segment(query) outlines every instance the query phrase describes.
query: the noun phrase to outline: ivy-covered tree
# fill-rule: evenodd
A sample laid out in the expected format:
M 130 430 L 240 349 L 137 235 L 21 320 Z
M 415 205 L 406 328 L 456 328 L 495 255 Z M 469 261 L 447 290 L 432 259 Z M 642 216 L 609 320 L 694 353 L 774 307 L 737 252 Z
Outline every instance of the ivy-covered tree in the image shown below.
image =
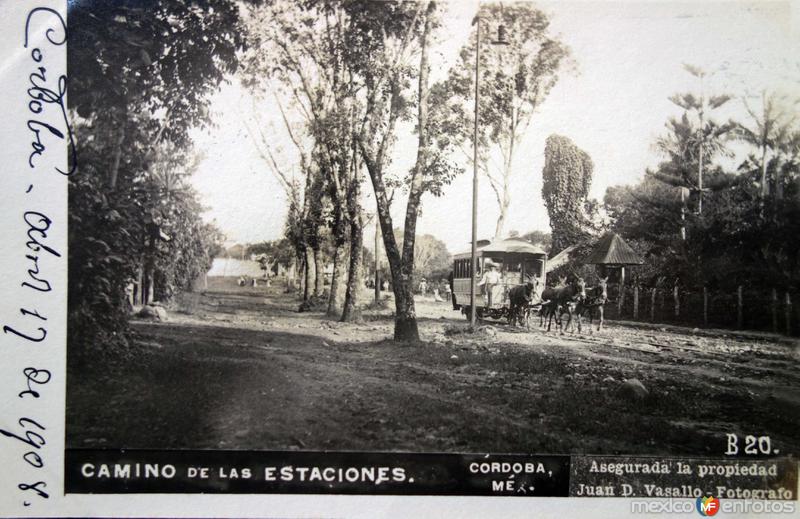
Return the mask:
M 591 210 L 595 206 L 588 199 L 589 190 L 591 185 L 593 169 L 593 163 L 589 155 L 578 147 L 567 137 L 552 135 L 547 138 L 545 145 L 542 195 L 548 211 L 552 233 L 552 252 L 557 253 L 571 245 L 585 244 L 592 235 L 593 227 Z

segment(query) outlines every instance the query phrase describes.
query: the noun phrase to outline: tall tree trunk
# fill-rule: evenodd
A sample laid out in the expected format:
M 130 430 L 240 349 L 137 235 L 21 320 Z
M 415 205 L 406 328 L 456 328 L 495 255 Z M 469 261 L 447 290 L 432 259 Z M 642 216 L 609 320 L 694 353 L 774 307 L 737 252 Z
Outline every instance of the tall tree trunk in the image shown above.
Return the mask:
M 125 137 L 125 130 L 124 125 L 120 125 L 115 145 L 112 166 L 109 175 L 109 187 L 111 191 L 115 190 L 118 178 L 118 175 L 122 152 L 122 147 Z
M 510 204 L 510 194 L 509 190 L 508 179 L 504 178 L 503 198 L 499 207 L 500 211 L 497 221 L 495 233 L 494 237 L 497 239 L 502 238 L 504 230 L 505 222 L 507 218 L 508 211 Z
M 363 246 L 363 219 L 359 202 L 360 192 L 360 180 L 356 177 L 349 202 L 351 206 L 350 214 L 351 218 L 350 231 L 350 251 L 349 266 L 344 305 L 341 321 L 346 322 L 358 321 L 361 317 L 358 306 L 359 296 L 363 286 L 363 256 L 362 252 Z
M 769 194 L 769 186 L 767 180 L 767 146 L 762 144 L 761 165 L 761 196 L 765 201 Z
M 686 206 L 685 187 L 679 187 L 681 207 L 680 205 L 680 222 L 681 220 L 680 229 L 680 236 L 682 241 L 686 241 L 686 227 L 685 220 Z
M 361 319 L 360 311 L 358 306 L 360 293 L 363 287 L 364 278 L 362 265 L 363 261 L 363 218 L 361 204 L 361 164 L 358 158 L 358 149 L 353 140 L 352 158 L 350 162 L 351 172 L 350 188 L 348 192 L 347 201 L 348 215 L 350 222 L 349 264 L 343 311 L 341 317 L 341 322 L 353 322 Z
M 412 287 L 413 280 L 410 271 L 414 268 L 404 268 L 402 256 L 394 235 L 388 199 L 381 183 L 376 186 L 376 197 L 378 201 L 378 216 L 386 255 L 389 266 L 389 273 L 391 277 L 395 303 L 395 318 L 394 341 L 415 342 L 419 341 L 419 333 L 416 318 Z
M 298 264 L 297 276 L 298 274 L 298 283 L 297 285 L 298 291 L 301 296 L 305 301 L 306 294 L 305 290 L 306 284 L 306 275 L 307 273 L 305 257 L 305 253 L 302 253 L 302 255 L 298 255 L 297 266 Z
M 154 293 L 155 262 L 156 248 L 156 242 L 158 234 L 158 227 L 153 224 L 146 225 L 147 235 L 147 250 L 145 260 L 144 272 L 143 293 L 144 295 L 143 304 L 148 304 L 153 301 Z
M 705 141 L 704 136 L 704 112 L 705 100 L 703 96 L 701 99 L 701 106 L 699 115 L 700 121 L 700 132 L 701 136 L 698 157 L 698 189 L 697 214 L 702 214 L 703 204 L 703 185 L 704 163 L 704 145 Z
M 416 320 L 415 305 L 411 288 L 411 277 L 402 272 L 400 277 L 393 275 L 393 279 L 396 287 L 394 291 L 396 312 L 395 321 L 394 340 L 406 342 L 419 342 L 419 336 L 418 325 Z
M 330 294 L 328 294 L 328 317 L 332 317 L 337 319 L 341 317 L 344 306 L 344 293 L 345 289 L 344 280 L 347 273 L 347 235 L 348 229 L 347 222 L 348 218 L 346 209 L 343 205 L 347 202 L 344 196 L 334 193 L 331 198 L 335 199 L 334 204 L 336 212 L 333 227 L 333 240 L 335 247 L 333 255 L 333 274 L 331 277 L 331 283 Z
M 428 88 L 428 42 L 435 6 L 434 2 L 428 2 L 425 25 L 421 39 L 421 63 L 419 83 L 419 146 L 417 160 L 411 178 L 404 231 L 403 254 L 399 250 L 392 225 L 391 206 L 383 176 L 385 141 L 375 149 L 367 144 L 371 138 L 370 131 L 377 131 L 376 127 L 366 128 L 359 137 L 358 143 L 372 183 L 376 200 L 377 211 L 383 237 L 385 251 L 389 264 L 395 298 L 395 325 L 394 340 L 399 341 L 419 341 L 419 334 L 412 291 L 414 258 L 413 253 L 417 219 L 423 184 L 423 173 L 427 156 L 428 135 L 427 120 Z M 390 101 L 390 130 L 393 124 L 392 104 Z M 399 77 L 393 77 L 392 81 L 398 81 Z M 375 107 L 368 104 L 368 109 Z
M 775 171 L 775 190 L 774 188 L 776 206 L 778 201 L 779 201 L 783 198 L 784 192 L 782 181 L 781 169 L 780 164 L 776 164 Z
M 314 297 L 321 297 L 324 289 L 324 266 L 320 249 L 318 245 L 313 249 L 314 271 Z
M 290 285 L 293 292 L 302 292 L 303 288 L 304 255 L 296 253 L 293 261 L 290 267 L 289 274 Z
M 411 293 L 412 279 L 410 274 L 413 264 L 410 269 L 403 268 L 403 260 L 394 234 L 389 201 L 382 175 L 382 165 L 372 162 L 368 153 L 362 143 L 362 151 L 373 186 L 376 199 L 378 218 L 384 245 L 384 249 L 388 262 L 395 302 L 395 318 L 394 341 L 412 342 L 420 340 L 416 319 L 413 297 Z M 408 228 L 404 234 L 408 236 Z
M 399 270 L 399 282 L 395 291 L 396 305 L 395 340 L 418 341 L 419 337 L 413 294 L 414 249 L 416 233 L 416 226 L 423 189 L 423 176 L 427 163 L 429 141 L 428 116 L 428 103 L 429 91 L 428 80 L 429 74 L 428 39 L 430 34 L 435 3 L 431 1 L 427 7 L 425 22 L 420 44 L 421 51 L 418 90 L 419 95 L 418 112 L 418 143 L 417 158 L 410 183 L 404 228 L 402 259 Z
M 346 275 L 347 269 L 347 250 L 345 244 L 341 242 L 334 249 L 333 267 L 327 311 L 327 316 L 339 318 L 343 310 L 345 295 L 345 285 L 343 281 Z
M 308 300 L 313 294 L 313 288 L 315 284 L 315 269 L 314 254 L 311 249 L 306 249 L 305 254 L 304 278 L 305 280 L 304 284 L 303 299 Z
M 496 239 L 502 238 L 510 204 L 511 200 L 510 185 L 510 178 L 512 173 L 513 159 L 515 148 L 516 116 L 513 108 L 512 113 L 509 119 L 510 134 L 508 154 L 504 165 L 503 180 L 502 199 L 499 204 L 500 212 L 497 221 L 495 235 Z

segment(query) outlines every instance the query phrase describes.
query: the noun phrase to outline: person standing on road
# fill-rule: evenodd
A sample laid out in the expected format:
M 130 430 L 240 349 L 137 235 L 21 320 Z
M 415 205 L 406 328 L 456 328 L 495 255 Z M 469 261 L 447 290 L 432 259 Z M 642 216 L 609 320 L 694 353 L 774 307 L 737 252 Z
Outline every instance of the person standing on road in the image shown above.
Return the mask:
M 448 278 L 448 286 L 453 310 L 457 310 L 457 304 L 456 297 L 454 291 L 454 272 L 450 271 Z

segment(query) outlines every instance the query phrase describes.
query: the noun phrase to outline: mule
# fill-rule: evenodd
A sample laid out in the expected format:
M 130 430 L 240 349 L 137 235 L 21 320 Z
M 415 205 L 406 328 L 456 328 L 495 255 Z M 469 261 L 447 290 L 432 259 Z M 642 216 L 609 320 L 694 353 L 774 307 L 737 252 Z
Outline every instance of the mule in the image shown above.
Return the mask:
M 528 278 L 527 282 L 521 285 L 516 286 L 509 290 L 508 294 L 509 302 L 509 311 L 508 320 L 510 325 L 523 324 L 529 329 L 530 308 L 530 304 L 540 281 L 534 276 Z
M 544 328 L 545 321 L 555 314 L 557 326 L 561 327 L 560 317 L 560 313 L 554 299 L 557 290 L 567 287 L 567 277 L 559 277 L 558 283 L 553 287 L 546 287 L 543 291 L 541 297 L 542 303 L 539 312 L 539 319 L 540 317 L 539 327 Z
M 585 280 L 581 277 L 577 277 L 571 284 L 566 284 L 566 278 L 559 279 L 567 285 L 560 288 L 554 288 L 548 295 L 549 302 L 547 331 L 550 331 L 553 318 L 555 317 L 557 325 L 563 334 L 564 328 L 561 324 L 561 315 L 566 311 L 568 315 L 567 328 L 571 329 L 573 317 L 576 309 L 576 304 L 586 297 L 586 287 Z M 544 292 L 543 299 L 545 299 Z
M 591 333 L 595 310 L 599 310 L 599 319 L 597 331 L 601 331 L 604 323 L 604 306 L 608 301 L 607 285 L 608 277 L 603 278 L 598 278 L 598 285 L 587 290 L 587 295 L 585 299 L 579 302 L 576 309 L 576 313 L 580 315 L 588 313 L 589 317 L 589 329 Z M 578 331 L 581 331 L 579 316 L 578 327 Z

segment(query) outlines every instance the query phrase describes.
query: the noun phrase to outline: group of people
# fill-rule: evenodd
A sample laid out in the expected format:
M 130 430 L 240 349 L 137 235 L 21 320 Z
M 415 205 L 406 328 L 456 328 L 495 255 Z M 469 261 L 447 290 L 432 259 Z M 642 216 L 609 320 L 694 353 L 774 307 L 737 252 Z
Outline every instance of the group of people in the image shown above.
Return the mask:
M 380 291 L 387 291 L 391 288 L 389 282 L 385 279 L 379 282 Z M 365 282 L 365 286 L 370 289 L 375 289 L 375 283 L 374 279 L 368 278 Z
M 450 299 L 452 290 L 450 283 L 445 280 L 434 281 L 428 282 L 426 278 L 423 277 L 418 286 L 418 293 L 424 297 L 427 296 L 429 291 L 431 291 L 436 302 L 441 302 Z
M 242 275 L 237 279 L 237 285 L 241 287 L 248 286 L 256 287 L 260 285 L 258 285 L 258 278 Z M 262 281 L 266 286 L 270 286 L 270 281 L 268 277 L 263 277 Z

